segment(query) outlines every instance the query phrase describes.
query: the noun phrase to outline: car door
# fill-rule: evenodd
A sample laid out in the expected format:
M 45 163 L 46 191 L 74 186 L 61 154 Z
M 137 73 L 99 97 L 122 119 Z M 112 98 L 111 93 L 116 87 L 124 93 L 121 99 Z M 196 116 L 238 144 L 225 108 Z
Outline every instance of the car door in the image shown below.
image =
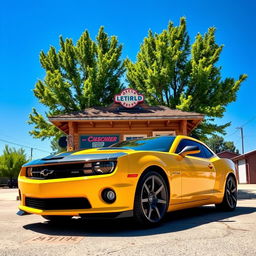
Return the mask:
M 179 153 L 184 147 L 189 146 L 198 146 L 200 150 L 200 153 L 185 156 L 180 158 L 181 182 L 182 202 L 185 203 L 196 201 L 207 200 L 213 192 L 215 181 L 216 174 L 214 166 L 211 162 L 210 159 L 213 154 L 210 156 L 209 151 L 207 155 L 205 146 L 195 141 L 187 139 L 182 139 L 179 144 L 176 150 L 176 153 Z

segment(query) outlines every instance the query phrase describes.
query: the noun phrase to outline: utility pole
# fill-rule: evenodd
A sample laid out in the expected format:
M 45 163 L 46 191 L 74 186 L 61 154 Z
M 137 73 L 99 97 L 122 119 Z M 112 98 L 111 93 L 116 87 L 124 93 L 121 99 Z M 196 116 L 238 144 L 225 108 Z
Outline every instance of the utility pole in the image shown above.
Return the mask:
M 242 154 L 244 154 L 244 138 L 243 131 L 243 127 L 238 127 L 235 129 L 239 129 L 241 134 L 242 146 Z
M 32 161 L 33 155 L 33 148 L 31 148 L 31 150 L 30 154 L 31 152 L 30 157 Z

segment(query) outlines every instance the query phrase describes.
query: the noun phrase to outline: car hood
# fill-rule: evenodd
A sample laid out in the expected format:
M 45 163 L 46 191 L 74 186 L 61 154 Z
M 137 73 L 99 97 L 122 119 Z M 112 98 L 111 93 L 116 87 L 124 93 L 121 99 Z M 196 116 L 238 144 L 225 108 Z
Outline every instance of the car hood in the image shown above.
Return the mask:
M 108 148 L 104 149 L 105 148 L 101 148 L 97 149 L 91 149 L 75 151 L 70 152 L 66 152 L 54 155 L 50 155 L 41 159 L 34 160 L 29 162 L 22 166 L 25 167 L 30 166 L 47 164 L 56 163 L 80 162 L 83 161 L 104 160 L 115 160 L 120 157 L 128 154 L 132 152 L 133 152 L 133 150 L 125 149 L 112 149 Z

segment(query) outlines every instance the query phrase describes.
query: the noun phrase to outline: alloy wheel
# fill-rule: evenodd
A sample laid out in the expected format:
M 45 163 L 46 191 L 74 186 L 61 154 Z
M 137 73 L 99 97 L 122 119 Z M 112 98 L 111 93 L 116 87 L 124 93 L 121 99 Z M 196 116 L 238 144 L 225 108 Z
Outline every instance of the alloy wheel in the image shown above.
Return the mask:
M 143 184 L 141 192 L 141 205 L 143 212 L 145 216 L 151 223 L 155 223 L 160 221 L 163 217 L 166 211 L 166 210 L 168 203 L 168 194 L 167 189 L 165 184 L 159 177 L 155 175 L 152 175 L 147 178 Z
M 231 177 L 229 177 L 228 181 L 227 179 L 226 190 L 226 195 L 227 203 L 229 204 L 230 208 L 232 208 L 236 207 L 237 199 L 237 190 L 236 181 Z

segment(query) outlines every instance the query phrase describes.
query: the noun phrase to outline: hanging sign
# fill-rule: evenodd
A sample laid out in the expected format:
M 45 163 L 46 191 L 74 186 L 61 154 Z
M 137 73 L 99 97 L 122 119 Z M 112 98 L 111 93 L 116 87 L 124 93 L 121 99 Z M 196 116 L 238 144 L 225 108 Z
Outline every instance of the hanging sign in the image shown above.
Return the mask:
M 128 108 L 132 108 L 136 106 L 139 102 L 143 102 L 144 100 L 144 95 L 140 94 L 135 90 L 130 88 L 129 88 L 122 90 L 120 94 L 115 95 L 114 99 L 116 103 L 120 103 L 123 107 Z
M 115 134 L 116 135 L 110 134 L 102 134 L 100 135 L 81 135 L 80 138 L 80 148 L 84 149 L 93 148 L 107 147 L 115 143 L 119 142 L 119 135 Z

